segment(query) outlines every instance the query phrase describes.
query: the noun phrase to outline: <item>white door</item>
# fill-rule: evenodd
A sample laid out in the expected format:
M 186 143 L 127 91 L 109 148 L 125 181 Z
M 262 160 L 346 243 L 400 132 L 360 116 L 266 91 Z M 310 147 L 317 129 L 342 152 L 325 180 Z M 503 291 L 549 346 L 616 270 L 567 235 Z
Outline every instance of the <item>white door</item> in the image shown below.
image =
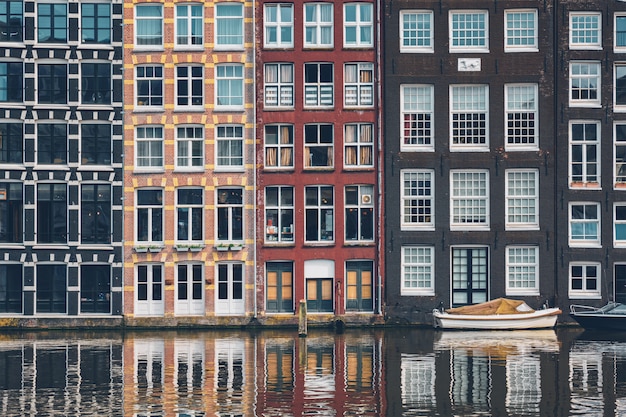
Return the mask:
M 203 264 L 177 264 L 177 276 L 175 314 L 180 315 L 204 315 L 204 291 Z
M 216 314 L 221 315 L 239 315 L 244 314 L 244 301 L 243 292 L 244 288 L 243 277 L 243 263 L 221 263 L 217 265 L 217 275 Z
M 137 266 L 136 275 L 136 302 L 135 315 L 142 316 L 150 315 L 155 316 L 164 316 L 164 299 L 163 292 L 164 288 L 163 281 L 163 266 L 160 264 L 146 264 Z

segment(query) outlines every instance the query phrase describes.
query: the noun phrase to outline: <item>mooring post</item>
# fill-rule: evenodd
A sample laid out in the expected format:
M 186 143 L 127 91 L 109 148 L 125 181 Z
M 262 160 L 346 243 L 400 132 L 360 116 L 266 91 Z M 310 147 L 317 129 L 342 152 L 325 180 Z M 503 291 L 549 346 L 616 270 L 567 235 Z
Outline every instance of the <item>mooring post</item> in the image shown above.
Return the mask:
M 308 336 L 307 335 L 307 315 L 306 300 L 300 300 L 299 303 L 299 329 L 298 327 L 299 336 L 304 337 Z

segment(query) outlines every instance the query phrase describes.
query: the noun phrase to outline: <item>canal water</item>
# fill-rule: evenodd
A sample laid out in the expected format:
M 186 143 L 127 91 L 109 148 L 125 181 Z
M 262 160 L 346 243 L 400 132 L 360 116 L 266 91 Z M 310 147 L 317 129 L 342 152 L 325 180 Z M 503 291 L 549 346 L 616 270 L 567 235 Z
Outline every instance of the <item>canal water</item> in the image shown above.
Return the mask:
M 0 333 L 0 416 L 11 416 L 304 416 L 626 416 L 626 340 L 615 335 L 591 334 L 574 329 L 498 332 L 447 332 L 424 329 L 383 329 L 349 329 L 340 334 L 329 331 L 310 331 L 307 337 L 301 337 L 294 331 L 193 331 L 104 333 L 100 332 L 54 332 Z

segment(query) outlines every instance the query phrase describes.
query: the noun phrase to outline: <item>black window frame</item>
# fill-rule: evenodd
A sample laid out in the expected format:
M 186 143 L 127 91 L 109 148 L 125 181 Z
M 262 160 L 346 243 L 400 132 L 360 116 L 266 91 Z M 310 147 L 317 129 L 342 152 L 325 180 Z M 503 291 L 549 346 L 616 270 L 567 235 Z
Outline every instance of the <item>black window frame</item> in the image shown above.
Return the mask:
M 38 183 L 37 188 L 37 243 L 63 244 L 67 243 L 67 193 L 67 185 L 64 183 Z
M 67 43 L 68 39 L 68 4 L 64 3 L 37 3 L 37 41 L 40 43 Z M 48 37 L 45 37 L 45 31 L 50 31 Z M 62 24 L 59 20 L 63 19 Z
M 23 243 L 24 217 L 24 199 L 23 184 L 20 182 L 0 182 L 0 243 L 4 243 L 19 244 Z
M 60 123 L 42 123 L 37 125 L 37 162 L 40 164 L 48 164 L 52 165 L 67 164 L 68 144 L 68 140 L 67 125 Z
M 37 81 L 38 85 L 37 96 L 38 103 L 43 104 L 67 104 L 68 86 L 67 64 L 39 64 L 38 67 Z
M 91 124 L 87 123 L 81 125 L 81 165 L 100 165 L 109 166 L 112 162 L 112 133 L 110 124 L 98 123 Z
M 23 1 L 18 1 L 6 0 L 0 3 L 0 42 L 23 42 L 24 10 Z
M 111 104 L 112 76 L 111 67 L 111 63 L 81 63 L 81 104 Z
M 40 264 L 36 265 L 37 276 L 36 285 L 36 313 L 56 313 L 67 314 L 67 268 L 65 264 L 49 263 L 51 264 Z
M 4 83 L 0 83 L 5 86 L 0 88 L 0 102 L 9 103 L 19 103 L 23 102 L 23 78 L 24 70 L 22 62 L 0 62 L 0 79 L 4 79 Z
M 24 137 L 23 132 L 24 130 L 23 123 L 11 122 L 0 123 L 0 163 L 8 163 L 23 164 L 23 155 Z
M 23 267 L 21 263 L 0 263 L 0 313 L 14 313 L 21 314 L 23 311 Z
M 96 314 L 111 314 L 111 267 L 107 264 L 87 264 L 80 266 L 80 310 L 81 314 L 87 313 Z
M 81 42 L 84 44 L 111 44 L 111 5 L 107 3 L 83 3 L 81 6 Z
M 111 244 L 111 231 L 112 193 L 111 184 L 97 183 L 91 184 L 83 184 L 81 187 L 81 243 L 86 244 Z

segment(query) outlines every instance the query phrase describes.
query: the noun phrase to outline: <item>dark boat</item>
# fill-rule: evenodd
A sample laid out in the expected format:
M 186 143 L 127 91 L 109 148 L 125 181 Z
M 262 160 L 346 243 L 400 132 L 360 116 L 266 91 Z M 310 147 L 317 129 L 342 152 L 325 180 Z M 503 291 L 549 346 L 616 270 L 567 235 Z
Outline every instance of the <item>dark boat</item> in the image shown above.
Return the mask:
M 570 305 L 570 314 L 581 326 L 587 330 L 599 330 L 626 331 L 626 305 L 624 304 L 611 302 L 606 305 L 599 308 L 581 305 Z

